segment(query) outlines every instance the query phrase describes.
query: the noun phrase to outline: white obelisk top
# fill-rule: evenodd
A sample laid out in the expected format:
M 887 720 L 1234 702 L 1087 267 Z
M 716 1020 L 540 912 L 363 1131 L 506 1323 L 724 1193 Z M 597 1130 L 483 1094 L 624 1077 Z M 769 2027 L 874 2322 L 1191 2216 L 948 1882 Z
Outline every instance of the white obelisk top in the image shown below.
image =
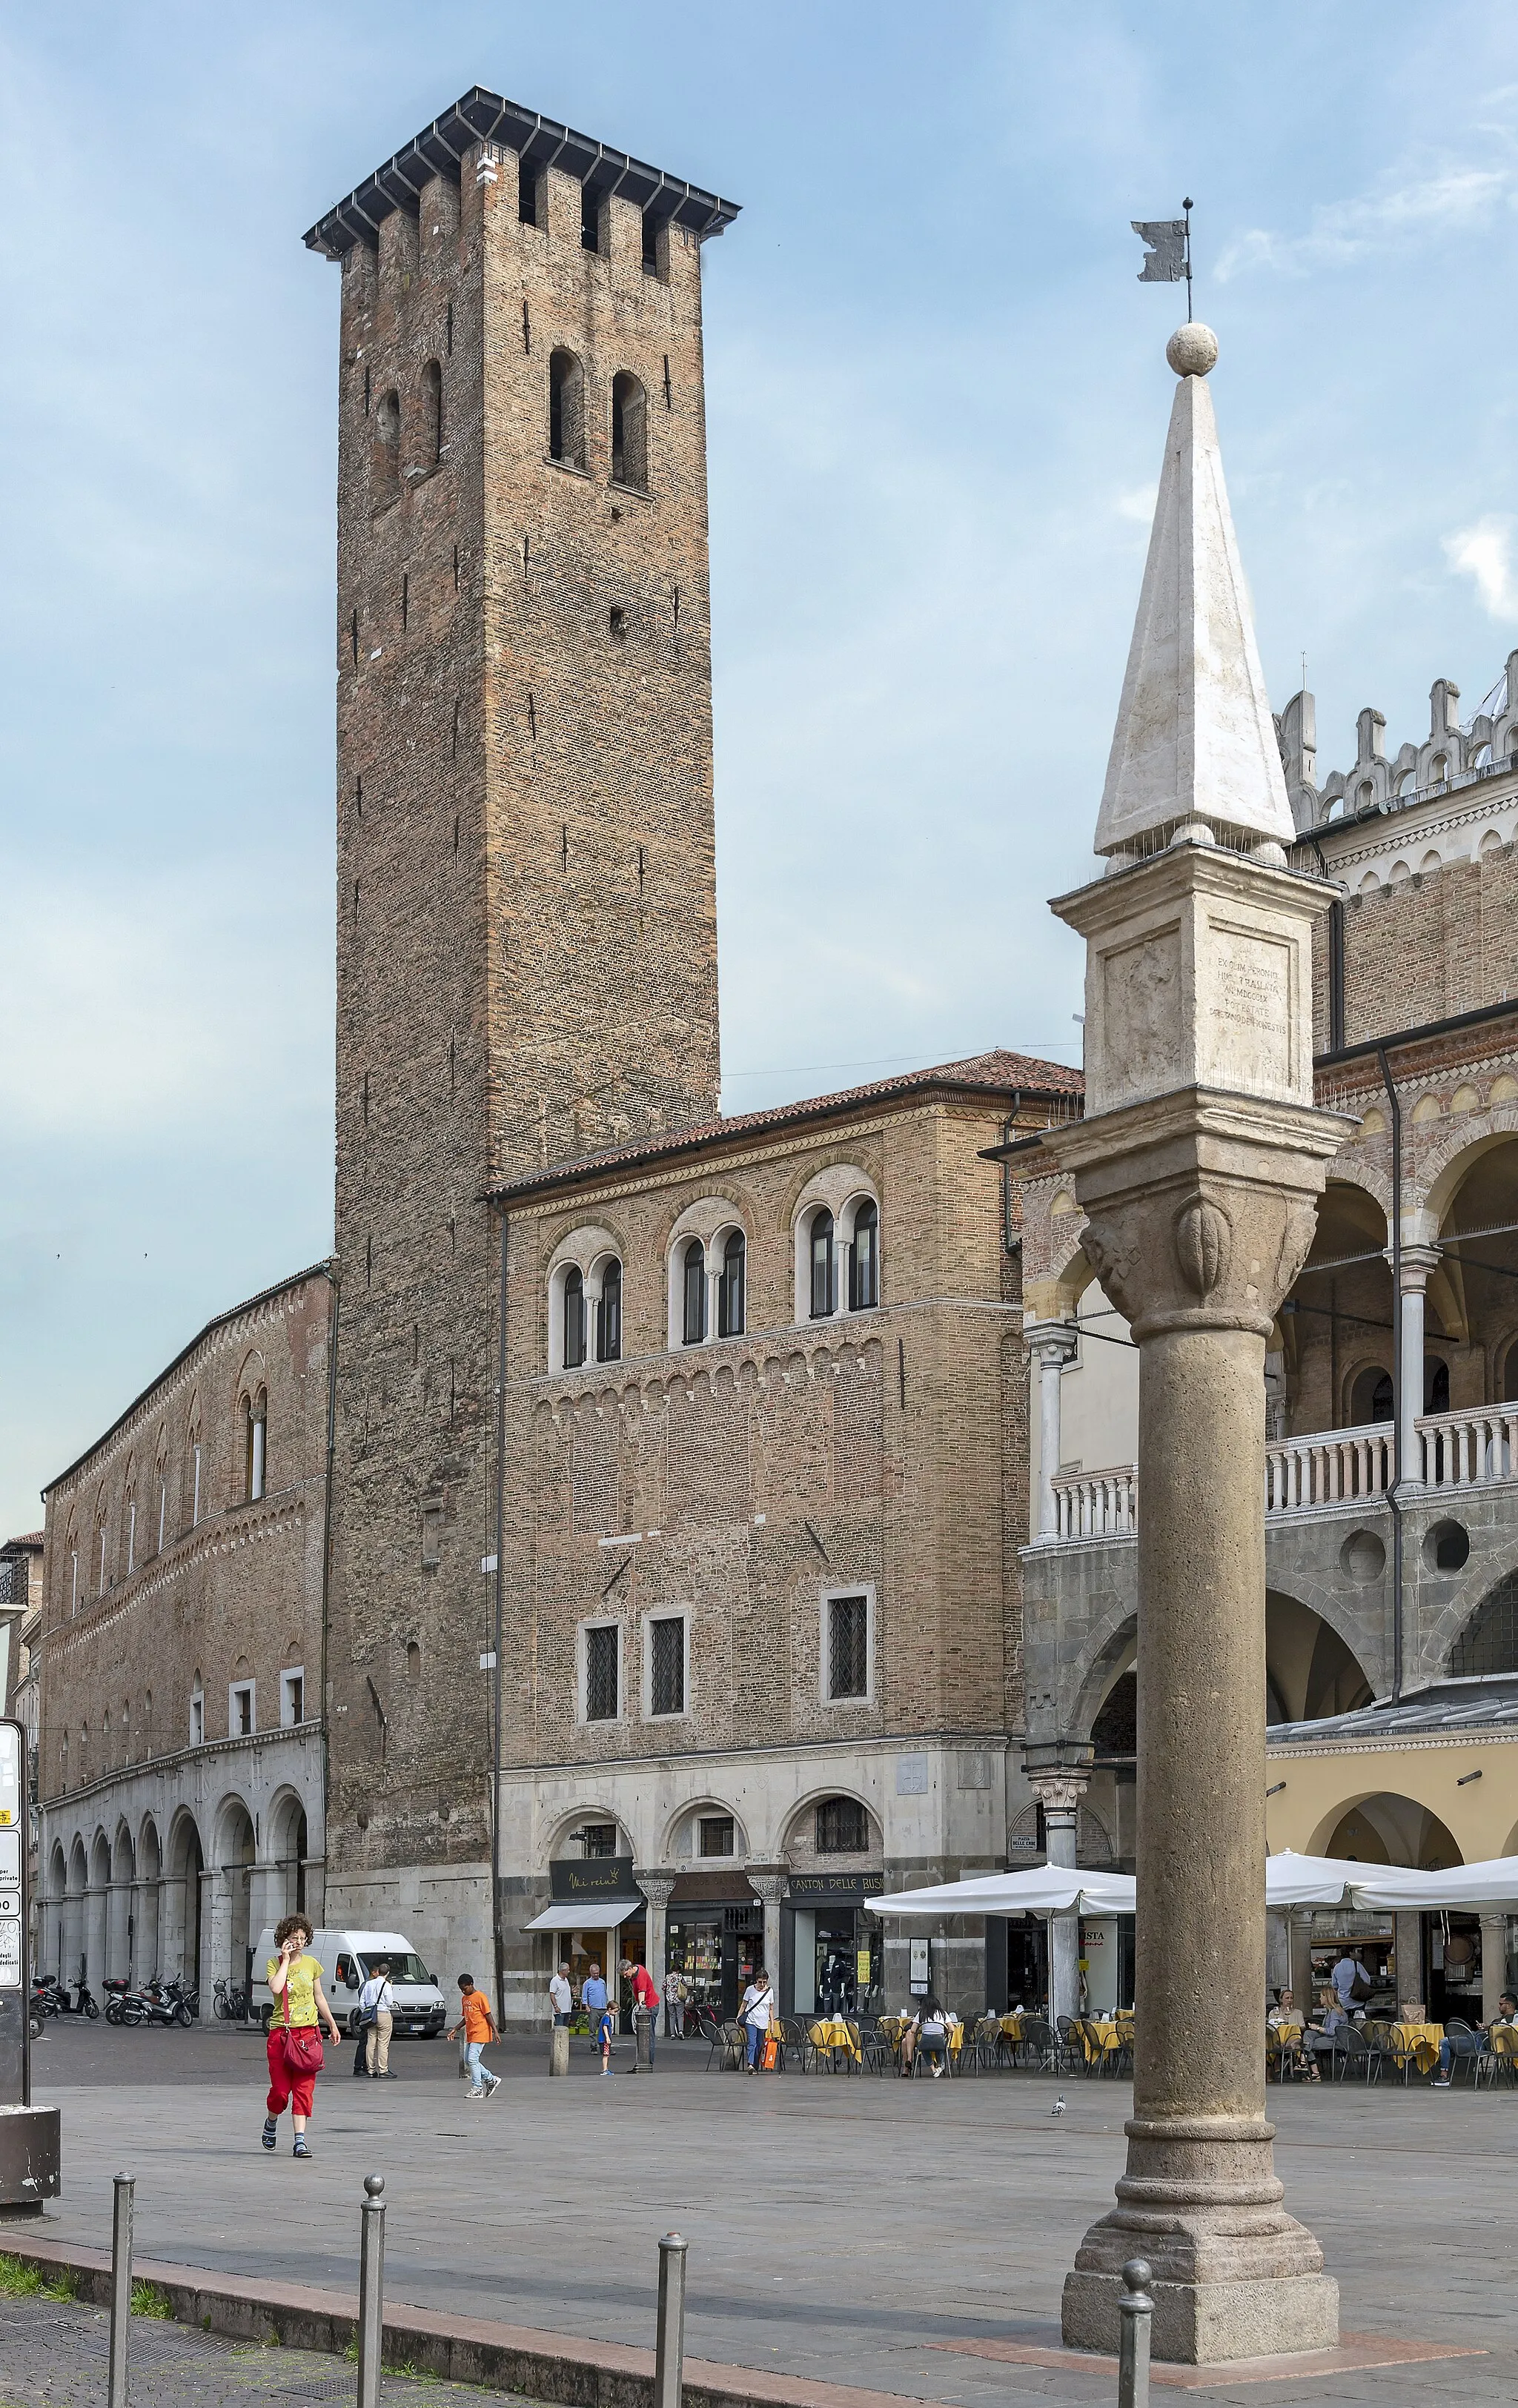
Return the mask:
M 1186 821 L 1201 821 L 1216 832 L 1235 831 L 1253 841 L 1294 842 L 1295 829 L 1223 472 L 1214 415 L 1205 379 L 1218 356 L 1217 339 L 1209 327 L 1190 322 L 1170 337 L 1166 356 L 1181 380 L 1174 400 L 1152 535 L 1094 845 L 1098 855 L 1149 851 Z

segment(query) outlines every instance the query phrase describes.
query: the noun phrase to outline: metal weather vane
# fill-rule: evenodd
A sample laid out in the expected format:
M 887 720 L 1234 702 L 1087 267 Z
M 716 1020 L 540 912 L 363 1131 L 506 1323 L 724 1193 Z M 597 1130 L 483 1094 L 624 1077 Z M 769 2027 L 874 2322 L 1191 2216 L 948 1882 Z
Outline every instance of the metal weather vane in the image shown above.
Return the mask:
M 1184 280 L 1187 287 L 1187 318 L 1193 320 L 1190 213 L 1194 204 L 1188 195 L 1183 202 L 1184 216 L 1181 221 L 1129 222 L 1147 248 L 1138 281 L 1172 282 Z

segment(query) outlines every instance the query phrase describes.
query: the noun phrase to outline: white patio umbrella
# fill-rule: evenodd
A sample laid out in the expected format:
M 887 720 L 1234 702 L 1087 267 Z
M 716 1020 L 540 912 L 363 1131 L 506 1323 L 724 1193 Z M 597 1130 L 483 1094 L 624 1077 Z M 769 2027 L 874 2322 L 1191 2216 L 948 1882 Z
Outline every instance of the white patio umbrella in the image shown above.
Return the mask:
M 1352 1870 L 1351 1895 L 1359 1911 L 1412 1911 L 1518 1903 L 1518 1857 L 1510 1856 L 1427 1872 L 1405 1868 L 1356 1865 Z
M 1017 1872 L 975 1875 L 956 1883 L 902 1892 L 864 1901 L 876 1914 L 899 1916 L 1001 1915 L 1077 1912 L 1089 1914 L 1133 1914 L 1136 1885 L 1132 1875 L 1108 1873 L 1077 1867 L 1046 1866 Z

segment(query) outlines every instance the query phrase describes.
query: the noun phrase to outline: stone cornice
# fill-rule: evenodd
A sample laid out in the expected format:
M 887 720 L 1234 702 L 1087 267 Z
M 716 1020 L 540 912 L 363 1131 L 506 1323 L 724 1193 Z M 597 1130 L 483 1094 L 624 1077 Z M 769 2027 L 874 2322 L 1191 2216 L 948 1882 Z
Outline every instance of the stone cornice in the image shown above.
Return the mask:
M 38 1812 L 61 1813 L 105 1791 L 126 1783 L 175 1771 L 204 1759 L 223 1757 L 240 1752 L 251 1754 L 275 1743 L 321 1739 L 324 1727 L 318 1717 L 295 1725 L 276 1727 L 248 1735 L 237 1735 L 143 1758 L 135 1763 L 119 1766 L 86 1782 L 36 1800 Z
M 1485 1730 L 1435 1731 L 1376 1734 L 1352 1740 L 1329 1738 L 1315 1742 L 1298 1742 L 1289 1745 L 1275 1745 L 1267 1736 L 1267 1757 L 1271 1762 L 1298 1758 L 1309 1760 L 1336 1756 L 1518 1744 L 1518 1730 L 1493 1727 Z

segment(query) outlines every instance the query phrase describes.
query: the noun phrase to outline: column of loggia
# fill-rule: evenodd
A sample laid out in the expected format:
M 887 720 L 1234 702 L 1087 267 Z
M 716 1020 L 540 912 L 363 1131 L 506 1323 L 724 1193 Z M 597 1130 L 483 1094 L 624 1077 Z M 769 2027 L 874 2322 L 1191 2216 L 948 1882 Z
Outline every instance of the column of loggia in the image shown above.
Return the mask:
M 1054 1484 L 1061 1461 L 1062 1375 L 1076 1354 L 1076 1337 L 1069 1322 L 1055 1320 L 1032 1324 L 1024 1330 L 1025 1341 L 1038 1373 L 1039 1443 L 1039 1481 L 1036 1531 L 1037 1542 L 1053 1541 L 1058 1535 L 1058 1506 Z
M 1404 1485 L 1423 1484 L 1425 1473 L 1418 1422 L 1425 1410 L 1425 1307 L 1427 1282 L 1441 1257 L 1438 1245 L 1404 1241 L 1400 1249 L 1401 1336 L 1396 1391 L 1396 1448 L 1398 1482 Z M 1392 1249 L 1387 1249 L 1387 1260 L 1393 1262 Z

